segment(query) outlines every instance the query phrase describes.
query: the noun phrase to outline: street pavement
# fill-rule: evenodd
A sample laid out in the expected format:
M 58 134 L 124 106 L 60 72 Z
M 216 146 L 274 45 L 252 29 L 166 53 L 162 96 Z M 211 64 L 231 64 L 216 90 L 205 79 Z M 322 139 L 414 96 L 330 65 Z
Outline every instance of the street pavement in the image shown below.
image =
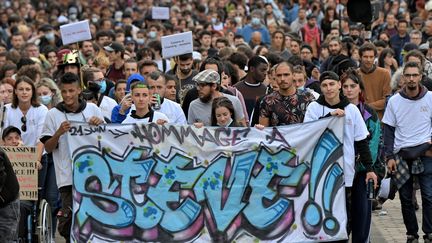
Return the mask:
M 397 192 L 395 200 L 388 200 L 383 204 L 383 210 L 373 211 L 372 216 L 372 228 L 371 243 L 402 243 L 406 242 L 406 230 L 403 222 L 399 197 Z M 423 236 L 423 232 L 421 232 L 421 199 L 420 192 L 421 191 L 417 190 L 417 199 L 420 206 L 420 209 L 416 212 L 418 224 L 420 229 L 419 234 L 421 239 Z M 423 242 L 422 238 L 419 242 Z

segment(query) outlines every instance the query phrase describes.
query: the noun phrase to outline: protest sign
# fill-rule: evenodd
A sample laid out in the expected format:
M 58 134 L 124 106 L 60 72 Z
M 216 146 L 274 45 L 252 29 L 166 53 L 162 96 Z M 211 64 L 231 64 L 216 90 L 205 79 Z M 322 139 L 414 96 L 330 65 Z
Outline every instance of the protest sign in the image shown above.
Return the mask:
M 38 200 L 38 171 L 36 167 L 37 156 L 35 147 L 27 147 L 23 146 L 17 147 L 6 146 L 2 147 L 7 155 L 12 165 L 20 186 L 20 200 Z
M 157 19 L 164 20 L 168 20 L 170 17 L 170 9 L 167 7 L 152 7 L 152 19 L 156 20 Z
M 311 242 L 347 239 L 346 226 L 345 194 L 343 179 L 343 118 L 331 117 L 314 122 L 259 130 L 255 128 L 206 127 L 198 129 L 192 126 L 157 125 L 153 124 L 108 125 L 94 127 L 73 122 L 68 134 L 69 147 L 73 161 L 73 187 L 74 193 L 72 239 L 82 242 L 223 242 L 256 242 L 263 241 L 286 242 Z
M 80 41 L 88 40 L 92 39 L 88 20 L 84 20 L 79 22 L 67 24 L 60 26 L 60 31 L 62 39 L 63 45 L 66 45 L 72 43 L 76 43 Z
M 162 53 L 164 59 L 169 58 L 174 56 L 178 56 L 184 54 L 193 52 L 193 43 L 192 32 L 191 31 L 187 32 L 166 36 L 161 37 Z

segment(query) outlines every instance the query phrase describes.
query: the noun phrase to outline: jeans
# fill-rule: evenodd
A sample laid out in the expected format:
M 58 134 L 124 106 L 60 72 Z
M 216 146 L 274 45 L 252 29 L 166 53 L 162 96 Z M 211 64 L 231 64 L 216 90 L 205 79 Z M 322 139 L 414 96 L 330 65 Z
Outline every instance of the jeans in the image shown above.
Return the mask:
M 51 153 L 42 156 L 41 163 L 43 167 L 39 172 L 38 177 L 38 184 L 41 189 L 39 195 L 39 199 L 45 199 L 51 207 L 52 218 L 52 222 L 53 236 L 55 235 L 56 226 L 57 224 L 57 220 L 56 213 L 58 209 L 59 193 L 56 182 L 56 178 L 53 159 Z
M 6 206 L 2 208 L 0 208 L 0 242 L 14 242 L 18 240 L 18 223 L 20 216 L 20 201 L 21 200 L 17 199 L 16 200 L 11 202 Z
M 420 187 L 422 202 L 422 229 L 425 234 L 432 234 L 432 157 L 422 157 L 422 161 L 424 166 L 424 171 L 420 174 L 417 175 Z M 412 199 L 413 187 L 413 178 L 411 175 L 410 178 L 399 190 L 402 212 L 404 223 L 407 231 L 407 235 L 418 236 L 418 231 L 419 229 L 416 217 L 414 204 Z M 412 163 L 408 163 L 409 171 L 411 171 Z
M 370 238 L 371 217 L 372 205 L 371 201 L 367 199 L 366 172 L 356 172 L 353 183 L 352 187 L 346 187 L 346 200 L 347 222 L 347 232 L 349 236 L 350 232 L 352 234 L 351 239 L 351 243 L 364 243 L 369 242 Z M 341 240 L 339 241 L 333 241 L 339 243 L 348 243 L 348 240 Z

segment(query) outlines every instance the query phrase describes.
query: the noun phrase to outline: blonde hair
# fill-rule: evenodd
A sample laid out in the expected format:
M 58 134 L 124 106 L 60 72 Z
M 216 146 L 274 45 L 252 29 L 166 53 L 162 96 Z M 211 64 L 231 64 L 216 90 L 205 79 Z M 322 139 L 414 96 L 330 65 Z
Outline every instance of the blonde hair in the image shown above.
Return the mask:
M 110 64 L 109 58 L 103 55 L 99 55 L 94 58 L 94 65 L 99 68 L 101 67 L 106 68 L 107 68 L 111 65 Z
M 37 84 L 36 82 L 36 89 L 40 87 L 44 86 L 49 88 L 53 94 L 53 98 L 52 99 L 51 104 L 53 107 L 55 106 L 62 101 L 61 93 L 58 87 L 52 79 L 45 77 L 46 78 L 42 78 Z

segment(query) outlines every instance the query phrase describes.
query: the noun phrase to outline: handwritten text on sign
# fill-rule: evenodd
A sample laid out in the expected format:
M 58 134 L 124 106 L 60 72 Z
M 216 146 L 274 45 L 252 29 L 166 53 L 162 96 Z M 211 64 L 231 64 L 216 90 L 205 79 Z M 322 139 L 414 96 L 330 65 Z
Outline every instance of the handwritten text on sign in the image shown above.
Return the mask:
M 79 22 L 67 24 L 60 26 L 60 31 L 62 39 L 63 45 L 66 45 L 72 43 L 76 43 L 80 41 L 88 40 L 92 39 L 88 20 L 84 20 Z
M 183 54 L 192 53 L 193 51 L 193 43 L 192 32 L 191 31 L 167 36 L 163 36 L 161 39 L 162 51 L 163 58 L 169 58 L 174 56 L 178 56 Z
M 283 242 L 312 242 L 346 239 L 346 218 L 343 181 L 342 154 L 343 118 L 331 118 L 305 124 L 270 128 L 260 131 L 254 128 L 227 128 L 207 127 L 198 129 L 194 127 L 150 124 L 116 125 L 105 125 L 98 128 L 81 124 L 73 124 L 68 134 L 68 138 L 73 164 L 73 183 L 74 195 L 72 238 L 80 242 L 124 241 L 131 242 L 182 242 L 186 241 L 209 242 L 254 242 L 264 240 Z
M 11 147 L 5 146 L 3 148 L 8 156 L 9 160 L 10 160 L 20 185 L 20 200 L 38 200 L 38 171 L 36 167 L 36 162 L 37 158 L 36 151 L 35 147 Z

